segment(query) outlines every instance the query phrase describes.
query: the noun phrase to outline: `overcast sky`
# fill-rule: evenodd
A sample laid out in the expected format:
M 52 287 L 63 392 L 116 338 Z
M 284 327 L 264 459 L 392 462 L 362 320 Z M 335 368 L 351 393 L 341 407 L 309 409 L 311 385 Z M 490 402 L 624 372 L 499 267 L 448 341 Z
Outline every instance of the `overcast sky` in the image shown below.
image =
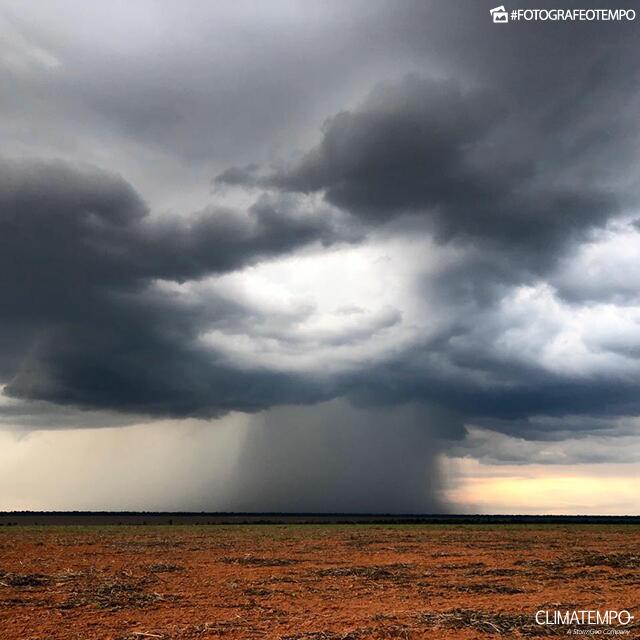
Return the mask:
M 284 2 L 4 2 L 0 2 L 0 477 L 0 508 L 171 509 L 339 511 L 470 511 L 640 513 L 640 183 L 638 179 L 640 88 L 638 21 L 492 24 L 489 2 Z

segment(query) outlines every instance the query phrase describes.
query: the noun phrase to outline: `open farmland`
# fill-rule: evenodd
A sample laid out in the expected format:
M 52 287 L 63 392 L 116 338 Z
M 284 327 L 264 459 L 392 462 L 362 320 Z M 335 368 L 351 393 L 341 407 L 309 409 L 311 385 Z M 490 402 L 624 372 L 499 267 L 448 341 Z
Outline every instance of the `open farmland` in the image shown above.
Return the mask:
M 640 617 L 640 527 L 631 525 L 304 525 L 41 527 L 0 527 L 0 638 L 10 640 L 119 640 L 219 638 L 231 639 L 346 640 L 372 638 L 505 638 L 565 636 L 569 628 L 537 626 L 534 616 L 538 609 L 626 609 Z M 628 638 L 640 637 L 637 621 L 625 627 Z

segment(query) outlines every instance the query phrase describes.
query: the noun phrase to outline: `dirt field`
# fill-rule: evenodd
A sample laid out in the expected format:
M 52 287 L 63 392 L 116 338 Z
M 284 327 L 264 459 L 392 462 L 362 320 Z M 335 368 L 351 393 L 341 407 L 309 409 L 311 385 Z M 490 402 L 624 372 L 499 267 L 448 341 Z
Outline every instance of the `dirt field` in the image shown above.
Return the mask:
M 315 526 L 260 526 L 29 528 L 3 526 L 0 530 L 0 638 L 10 640 L 122 640 L 216 638 L 234 639 L 257 638 L 299 640 L 530 637 L 567 634 L 567 627 L 540 627 L 533 618 L 538 609 L 627 609 L 640 618 L 640 528 L 635 526 Z M 628 625 L 626 638 L 640 637 L 640 624 Z

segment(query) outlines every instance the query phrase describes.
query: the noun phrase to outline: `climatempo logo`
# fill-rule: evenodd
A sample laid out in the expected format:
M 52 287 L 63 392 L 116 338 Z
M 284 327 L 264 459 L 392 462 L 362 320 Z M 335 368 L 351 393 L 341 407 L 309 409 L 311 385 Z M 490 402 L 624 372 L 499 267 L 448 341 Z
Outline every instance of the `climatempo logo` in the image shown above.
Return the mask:
M 627 610 L 559 610 L 538 610 L 535 614 L 535 622 L 541 626 L 554 626 L 559 625 L 576 627 L 566 632 L 571 635 L 591 635 L 621 636 L 629 634 L 629 630 L 623 628 L 634 622 L 634 616 Z

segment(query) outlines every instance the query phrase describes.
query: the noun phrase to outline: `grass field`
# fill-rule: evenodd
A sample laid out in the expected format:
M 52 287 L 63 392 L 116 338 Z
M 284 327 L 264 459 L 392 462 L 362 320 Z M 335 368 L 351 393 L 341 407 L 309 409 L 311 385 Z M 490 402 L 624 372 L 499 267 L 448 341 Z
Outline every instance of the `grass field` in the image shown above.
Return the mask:
M 10 640 L 120 640 L 216 638 L 234 639 L 257 638 L 299 640 L 525 637 L 566 636 L 569 628 L 537 626 L 534 616 L 538 609 L 627 609 L 640 618 L 640 527 L 631 525 L 412 525 L 218 525 L 212 526 L 0 527 L 0 638 Z M 640 637 L 640 624 L 627 625 L 627 638 Z

